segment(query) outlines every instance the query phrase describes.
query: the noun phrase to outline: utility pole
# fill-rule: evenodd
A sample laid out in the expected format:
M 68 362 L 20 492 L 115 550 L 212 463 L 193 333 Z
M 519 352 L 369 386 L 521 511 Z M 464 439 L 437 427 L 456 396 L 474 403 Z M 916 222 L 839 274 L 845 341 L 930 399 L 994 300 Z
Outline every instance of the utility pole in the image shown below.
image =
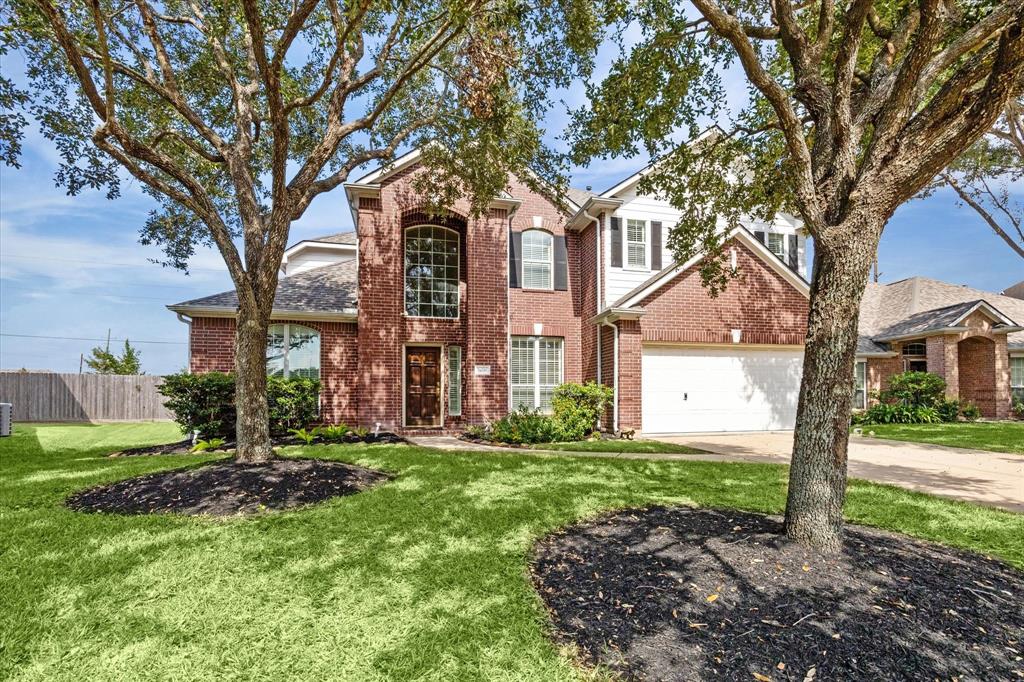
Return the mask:
M 873 262 L 873 282 L 878 284 L 880 277 L 878 266 L 878 259 L 877 252 Z
M 79 374 L 82 374 L 83 368 L 84 353 L 80 353 L 80 355 Z

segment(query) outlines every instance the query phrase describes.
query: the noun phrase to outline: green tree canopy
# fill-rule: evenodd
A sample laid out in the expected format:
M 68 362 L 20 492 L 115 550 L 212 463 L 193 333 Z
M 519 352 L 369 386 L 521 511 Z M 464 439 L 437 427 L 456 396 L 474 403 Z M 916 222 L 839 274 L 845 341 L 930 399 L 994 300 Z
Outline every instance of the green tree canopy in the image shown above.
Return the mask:
M 95 373 L 100 374 L 135 375 L 144 374 L 141 370 L 141 363 L 138 351 L 130 345 L 130 341 L 126 338 L 123 350 L 120 355 L 110 351 L 109 347 L 93 347 L 90 356 L 84 359 L 85 364 Z

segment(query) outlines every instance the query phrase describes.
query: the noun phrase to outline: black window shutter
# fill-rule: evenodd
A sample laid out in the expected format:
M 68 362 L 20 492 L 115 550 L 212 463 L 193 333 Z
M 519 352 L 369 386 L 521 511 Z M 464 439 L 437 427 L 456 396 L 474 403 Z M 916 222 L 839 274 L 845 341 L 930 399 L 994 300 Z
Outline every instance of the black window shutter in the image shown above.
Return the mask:
M 757 240 L 766 245 L 766 232 L 762 231 L 755 231 L 754 234 Z
M 662 270 L 662 222 L 651 221 L 651 269 L 657 271 Z
M 522 233 L 518 232 L 510 231 L 509 240 L 509 284 L 510 288 L 521 288 L 522 254 Z
M 611 240 L 611 254 L 610 263 L 612 267 L 622 267 L 622 239 L 621 218 L 616 217 L 612 217 L 610 222 Z
M 568 289 L 568 272 L 567 255 L 566 236 L 554 236 L 554 289 L 564 291 Z
M 796 234 L 790 234 L 788 236 L 788 240 L 789 254 L 788 252 L 789 267 L 795 271 L 798 267 L 798 238 Z

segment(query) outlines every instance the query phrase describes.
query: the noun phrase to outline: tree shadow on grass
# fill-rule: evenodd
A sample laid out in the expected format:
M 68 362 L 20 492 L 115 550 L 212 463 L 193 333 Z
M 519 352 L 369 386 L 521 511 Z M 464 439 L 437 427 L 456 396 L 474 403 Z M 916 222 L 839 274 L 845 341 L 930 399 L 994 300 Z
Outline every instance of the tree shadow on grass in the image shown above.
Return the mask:
M 550 610 L 557 639 L 578 646 L 585 660 L 620 670 L 629 677 L 664 680 L 725 679 L 804 679 L 813 668 L 816 679 L 1009 679 L 1020 669 L 1019 652 L 1024 620 L 1020 607 L 1024 576 L 1005 565 L 984 557 L 874 530 L 849 529 L 843 552 L 827 558 L 783 539 L 780 521 L 737 511 L 654 508 L 623 512 L 565 530 L 539 543 L 533 567 L 536 587 Z

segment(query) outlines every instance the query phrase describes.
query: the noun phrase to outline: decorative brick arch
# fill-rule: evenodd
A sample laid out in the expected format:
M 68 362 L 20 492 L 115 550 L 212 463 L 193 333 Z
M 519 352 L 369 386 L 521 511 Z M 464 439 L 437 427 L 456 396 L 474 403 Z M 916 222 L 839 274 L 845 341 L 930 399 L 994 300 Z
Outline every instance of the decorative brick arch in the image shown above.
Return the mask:
M 993 418 L 997 416 L 997 395 L 996 386 L 997 372 L 996 343 L 990 338 L 981 334 L 973 334 L 959 341 L 957 345 L 958 353 L 958 372 L 960 400 L 972 402 L 979 407 L 983 416 Z

